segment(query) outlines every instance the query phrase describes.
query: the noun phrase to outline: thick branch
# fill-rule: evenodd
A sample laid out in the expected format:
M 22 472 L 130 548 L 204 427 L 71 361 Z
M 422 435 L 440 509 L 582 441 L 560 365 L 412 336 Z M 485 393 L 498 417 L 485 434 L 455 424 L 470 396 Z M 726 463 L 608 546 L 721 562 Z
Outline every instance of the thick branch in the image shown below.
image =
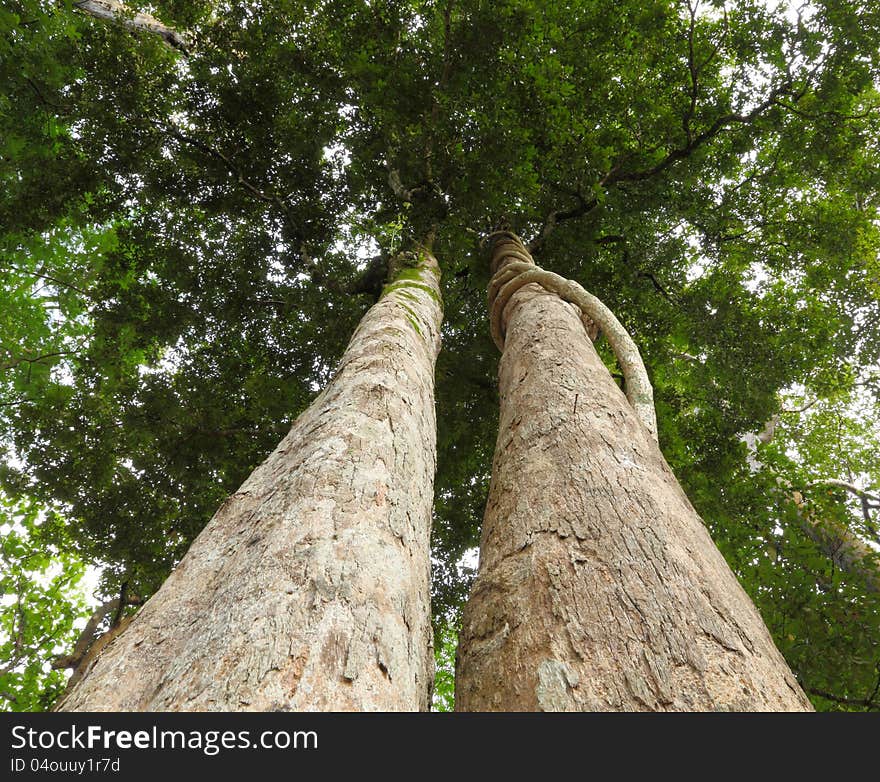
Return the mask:
M 109 21 L 133 32 L 157 35 L 171 48 L 186 54 L 188 46 L 188 42 L 185 36 L 149 14 L 138 12 L 134 13 L 118 0 L 80 0 L 73 5 L 85 13 L 96 18 Z
M 104 635 L 111 632 L 121 624 L 122 612 L 127 605 L 140 605 L 143 601 L 135 595 L 127 595 L 124 588 L 120 596 L 107 601 L 98 607 L 88 621 L 75 643 L 73 651 L 68 655 L 61 655 L 55 658 L 51 664 L 54 669 L 78 668 L 89 655 L 97 641 L 103 637 L 97 634 L 97 629 L 104 620 L 111 616 L 110 626 Z
M 79 664 L 97 638 L 97 629 L 106 617 L 114 613 L 119 607 L 120 599 L 116 597 L 100 605 L 91 616 L 77 640 L 71 654 L 56 657 L 52 663 L 52 667 L 57 669 L 74 668 Z
M 717 118 L 709 128 L 697 135 L 693 135 L 690 128 L 690 121 L 685 114 L 686 143 L 681 147 L 672 150 L 657 164 L 647 170 L 625 172 L 619 164 L 614 166 L 599 182 L 600 187 L 607 188 L 613 185 L 624 182 L 638 182 L 653 178 L 678 162 L 688 158 L 700 147 L 729 127 L 736 124 L 749 125 L 773 105 L 778 105 L 778 98 L 792 87 L 787 81 L 770 92 L 766 99 L 746 114 L 732 112 Z M 559 223 L 580 217 L 588 213 L 598 205 L 598 200 L 594 198 L 588 201 L 578 193 L 579 205 L 569 210 L 551 212 L 546 219 L 538 236 L 526 248 L 532 253 L 539 253 L 546 239 Z
M 788 480 L 778 476 L 777 481 L 781 490 L 786 493 L 786 499 L 794 504 L 800 528 L 841 571 L 853 574 L 862 578 L 868 591 L 874 593 L 880 593 L 880 553 L 854 533 L 844 524 L 833 519 L 818 515 L 815 509 L 809 507 L 802 493 L 794 489 Z M 773 438 L 778 422 L 778 416 L 773 416 L 760 434 L 743 438 L 749 448 L 749 464 L 752 472 L 757 472 L 763 466 L 756 457 L 757 443 L 765 444 Z M 822 485 L 835 485 L 857 493 L 862 491 L 851 485 L 834 479 L 822 481 Z
M 873 593 L 880 593 L 880 554 L 855 534 L 845 525 L 833 519 L 821 517 L 813 509 L 808 507 L 802 493 L 793 490 L 788 497 L 795 505 L 801 528 L 820 549 L 842 571 L 856 574 L 862 577 L 868 590 Z
M 820 482 L 824 485 L 842 488 L 851 493 L 861 498 L 866 499 L 872 502 L 880 503 L 880 495 L 875 494 L 861 489 L 850 483 L 836 479 L 827 479 Z
M 414 198 L 414 189 L 408 189 L 403 184 L 398 170 L 392 167 L 390 160 L 386 160 L 386 166 L 388 170 L 388 182 L 395 196 L 401 201 L 405 203 L 412 203 Z

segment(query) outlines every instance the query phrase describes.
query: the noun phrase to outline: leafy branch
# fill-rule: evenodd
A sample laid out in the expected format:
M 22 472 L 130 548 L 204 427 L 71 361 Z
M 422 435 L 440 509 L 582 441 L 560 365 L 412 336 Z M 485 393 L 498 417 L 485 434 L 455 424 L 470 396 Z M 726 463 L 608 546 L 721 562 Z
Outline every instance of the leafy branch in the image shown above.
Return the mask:
M 79 353 L 81 349 L 76 350 L 60 351 L 44 354 L 33 358 L 27 357 L 20 357 L 0 365 L 0 371 L 9 370 L 26 363 L 32 365 L 53 358 L 70 355 L 75 355 Z

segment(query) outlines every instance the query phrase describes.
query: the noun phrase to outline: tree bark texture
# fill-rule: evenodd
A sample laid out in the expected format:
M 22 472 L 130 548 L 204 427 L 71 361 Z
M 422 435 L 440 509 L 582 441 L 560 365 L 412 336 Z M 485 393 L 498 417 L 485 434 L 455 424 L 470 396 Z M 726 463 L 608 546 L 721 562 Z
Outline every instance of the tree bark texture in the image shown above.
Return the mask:
M 576 307 L 531 283 L 515 293 L 504 312 L 506 342 L 499 369 L 501 411 L 492 478 L 482 534 L 479 571 L 464 614 L 457 665 L 455 708 L 462 711 L 744 710 L 810 710 L 810 704 L 774 644 L 759 614 L 710 538 L 703 523 L 675 479 L 656 444 L 610 376 L 589 339 Z
M 426 710 L 434 672 L 430 612 L 430 532 L 436 452 L 433 368 L 440 343 L 441 306 L 437 263 L 423 251 L 364 316 L 344 354 L 334 379 L 295 423 L 277 448 L 221 507 L 158 592 L 142 608 L 131 624 L 103 651 L 58 708 L 70 711 L 123 711 Z

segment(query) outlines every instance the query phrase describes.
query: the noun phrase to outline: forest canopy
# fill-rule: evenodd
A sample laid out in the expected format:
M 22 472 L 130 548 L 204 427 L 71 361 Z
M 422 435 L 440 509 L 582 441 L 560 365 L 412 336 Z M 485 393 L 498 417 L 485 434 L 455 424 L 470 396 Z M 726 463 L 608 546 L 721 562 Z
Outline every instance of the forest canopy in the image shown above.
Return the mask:
M 762 617 L 816 709 L 880 710 L 880 429 L 880 5 L 869 0 L 564 2 L 462 0 L 297 2 L 286 0 L 128 2 L 125 13 L 147 12 L 178 33 L 170 39 L 99 18 L 71 0 L 11 0 L 0 9 L 0 527 L 2 533 L 0 703 L 12 710 L 46 709 L 64 681 L 50 663 L 75 645 L 74 617 L 90 615 L 74 588 L 86 565 L 101 570 L 93 603 L 154 593 L 222 502 L 269 453 L 329 379 L 357 323 L 380 294 L 390 258 L 430 234 L 443 274 L 444 324 L 436 374 L 438 453 L 432 544 L 434 622 L 439 651 L 438 706 L 448 706 L 450 651 L 471 580 L 490 474 L 498 415 L 497 352 L 490 337 L 486 300 L 490 266 L 481 239 L 502 223 L 521 235 L 542 267 L 577 281 L 611 308 L 638 344 L 654 389 L 661 450 Z M 843 540 L 865 552 L 857 561 L 839 556 Z M 612 351 L 596 343 L 614 377 L 621 375 Z

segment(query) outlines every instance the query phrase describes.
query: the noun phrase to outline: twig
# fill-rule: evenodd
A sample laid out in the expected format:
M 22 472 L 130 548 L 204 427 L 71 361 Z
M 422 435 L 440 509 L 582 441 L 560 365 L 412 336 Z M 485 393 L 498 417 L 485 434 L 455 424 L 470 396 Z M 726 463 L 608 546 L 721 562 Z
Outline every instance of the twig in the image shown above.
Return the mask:
M 73 351 L 62 351 L 45 354 L 34 358 L 20 357 L 4 364 L 0 364 L 0 371 L 2 371 L 14 368 L 24 363 L 32 364 L 41 362 L 46 359 L 67 355 L 73 355 L 78 354 L 79 350 Z

